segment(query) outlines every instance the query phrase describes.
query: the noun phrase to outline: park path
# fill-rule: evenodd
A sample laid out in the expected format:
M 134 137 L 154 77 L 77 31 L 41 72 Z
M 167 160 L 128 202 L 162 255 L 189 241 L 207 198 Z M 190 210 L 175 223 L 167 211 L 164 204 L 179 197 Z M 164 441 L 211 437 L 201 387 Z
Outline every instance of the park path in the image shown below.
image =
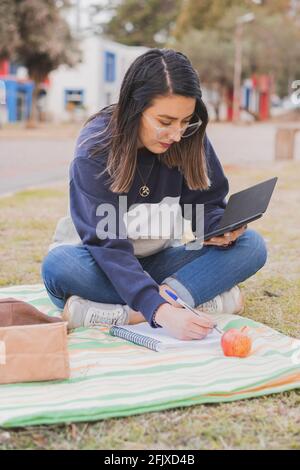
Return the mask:
M 50 131 L 34 132 L 23 130 L 15 132 L 13 130 L 5 131 L 5 129 L 0 131 L 0 195 L 24 189 L 28 187 L 68 180 L 68 171 L 73 155 L 76 137 L 79 131 L 79 126 L 70 129 L 58 128 Z M 217 124 L 211 123 L 207 129 L 207 133 L 223 165 L 245 166 L 255 167 L 268 166 L 273 163 L 276 125 L 272 123 L 236 126 L 229 124 Z M 296 141 L 295 158 L 300 161 L 300 133 L 297 134 Z

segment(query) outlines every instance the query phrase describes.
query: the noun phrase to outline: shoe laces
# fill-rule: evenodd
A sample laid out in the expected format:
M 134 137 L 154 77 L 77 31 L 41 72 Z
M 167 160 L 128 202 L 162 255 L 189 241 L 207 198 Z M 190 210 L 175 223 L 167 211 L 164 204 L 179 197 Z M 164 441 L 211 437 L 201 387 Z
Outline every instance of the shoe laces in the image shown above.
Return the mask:
M 217 311 L 219 306 L 218 304 L 217 297 L 216 297 L 212 299 L 203 304 L 198 307 L 199 309 L 204 310 Z
M 106 324 L 113 325 L 122 324 L 125 322 L 126 318 L 126 312 L 120 309 L 114 312 L 110 312 L 105 310 L 101 310 L 93 308 L 90 309 L 91 312 L 91 316 L 89 322 L 91 326 L 96 326 L 100 324 Z

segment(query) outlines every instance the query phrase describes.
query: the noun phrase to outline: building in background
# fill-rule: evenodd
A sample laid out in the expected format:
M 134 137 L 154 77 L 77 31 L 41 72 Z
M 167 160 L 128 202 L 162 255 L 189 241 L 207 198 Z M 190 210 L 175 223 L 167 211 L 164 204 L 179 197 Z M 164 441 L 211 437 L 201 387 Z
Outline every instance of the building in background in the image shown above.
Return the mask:
M 100 36 L 83 37 L 80 42 L 82 51 L 82 62 L 73 68 L 61 65 L 57 70 L 50 73 L 48 78 L 41 84 L 38 101 L 38 108 L 40 120 L 57 122 L 72 121 L 81 121 L 92 114 L 98 111 L 103 107 L 117 101 L 121 84 L 126 71 L 135 58 L 145 52 L 148 48 L 128 46 L 108 40 Z M 34 85 L 28 78 L 26 69 L 21 65 L 2 61 L 0 65 L 0 80 L 5 88 L 5 106 L 1 105 L 1 123 L 10 122 L 24 121 L 29 117 L 32 100 L 32 93 Z
M 0 61 L 0 77 L 2 93 L 1 104 L 1 110 L 0 123 L 23 121 L 27 119 L 30 113 L 32 100 L 32 94 L 34 85 L 32 81 L 28 79 L 26 69 L 20 65 L 10 62 L 7 60 Z
M 56 121 L 60 121 L 81 120 L 100 110 L 103 107 L 117 101 L 122 81 L 127 70 L 130 65 L 136 58 L 148 49 L 144 47 L 138 47 L 128 46 L 115 42 L 111 41 L 100 36 L 92 36 L 81 39 L 82 58 L 82 62 L 73 68 L 61 66 L 49 75 L 49 86 L 45 100 L 45 106 L 47 114 L 49 120 Z
M 38 109 L 40 120 L 54 121 L 56 122 L 82 120 L 101 109 L 101 108 L 118 100 L 120 86 L 127 69 L 136 58 L 148 49 L 144 47 L 134 47 L 121 44 L 107 39 L 100 34 L 95 34 L 95 14 L 92 0 L 71 0 L 69 8 L 65 9 L 62 13 L 69 25 L 73 36 L 78 39 L 82 52 L 82 62 L 73 68 L 61 66 L 50 74 L 40 88 L 38 102 Z M 30 112 L 32 100 L 33 82 L 29 80 L 26 69 L 20 64 L 13 64 L 3 60 L 0 64 L 0 78 L 1 96 L 5 94 L 5 104 L 2 97 L 0 108 L 0 123 L 23 121 L 27 119 Z M 98 19 L 109 20 L 102 13 Z M 107 0 L 101 0 L 103 4 Z
M 273 92 L 273 81 L 271 76 L 265 75 L 254 75 L 249 79 L 244 81 L 242 92 L 242 100 L 241 104 L 242 108 L 248 111 L 252 114 L 256 116 L 260 121 L 264 121 L 270 119 L 271 96 Z
M 270 118 L 271 112 L 271 98 L 274 92 L 274 82 L 271 76 L 267 75 L 253 75 L 252 77 L 244 80 L 241 89 L 241 100 L 240 104 L 241 114 L 241 120 L 249 120 L 252 116 L 252 120 L 266 121 Z M 228 90 L 226 100 L 226 121 L 233 121 L 233 90 Z

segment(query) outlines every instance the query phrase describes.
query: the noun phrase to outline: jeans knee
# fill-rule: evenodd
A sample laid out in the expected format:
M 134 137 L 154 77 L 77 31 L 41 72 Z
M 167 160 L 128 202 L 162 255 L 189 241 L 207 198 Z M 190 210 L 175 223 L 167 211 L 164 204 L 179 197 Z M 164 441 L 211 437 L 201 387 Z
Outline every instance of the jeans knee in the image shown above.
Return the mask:
M 45 257 L 42 262 L 40 272 L 45 286 L 48 291 L 55 295 L 61 296 L 61 292 L 58 294 L 58 289 L 66 275 L 64 268 L 64 264 L 61 258 L 61 254 L 59 252 L 60 247 L 56 247 L 49 252 Z
M 253 265 L 253 266 L 256 271 L 262 268 L 266 263 L 268 254 L 267 247 L 266 243 L 264 239 L 259 233 L 254 230 L 250 230 L 248 229 L 245 234 L 247 237 L 248 242 L 247 245 L 247 251 L 248 251 L 247 255 L 249 256 L 249 260 Z
M 51 256 L 51 252 L 49 252 L 44 258 L 41 265 L 40 269 L 40 273 L 43 280 L 45 283 L 45 281 L 48 277 L 50 272 L 51 260 L 50 261 Z

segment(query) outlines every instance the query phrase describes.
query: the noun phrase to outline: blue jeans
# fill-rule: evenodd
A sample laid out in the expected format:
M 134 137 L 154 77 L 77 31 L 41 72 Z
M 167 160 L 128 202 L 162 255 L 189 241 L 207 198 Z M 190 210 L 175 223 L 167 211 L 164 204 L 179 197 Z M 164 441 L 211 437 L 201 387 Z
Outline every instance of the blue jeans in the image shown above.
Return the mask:
M 173 288 L 177 294 L 193 308 L 230 289 L 234 286 L 253 275 L 264 266 L 267 258 L 267 249 L 263 238 L 255 230 L 247 229 L 230 248 L 223 248 L 212 246 L 205 246 L 197 250 L 187 250 L 184 245 L 175 247 L 169 247 L 155 254 L 138 259 L 142 267 L 159 285 L 166 284 Z M 61 245 L 51 250 L 44 258 L 41 269 L 41 273 L 46 289 L 51 300 L 59 309 L 63 309 L 67 299 L 72 295 L 76 295 L 97 302 L 119 304 L 125 304 L 113 285 L 106 275 L 96 263 L 91 255 L 84 245 Z

